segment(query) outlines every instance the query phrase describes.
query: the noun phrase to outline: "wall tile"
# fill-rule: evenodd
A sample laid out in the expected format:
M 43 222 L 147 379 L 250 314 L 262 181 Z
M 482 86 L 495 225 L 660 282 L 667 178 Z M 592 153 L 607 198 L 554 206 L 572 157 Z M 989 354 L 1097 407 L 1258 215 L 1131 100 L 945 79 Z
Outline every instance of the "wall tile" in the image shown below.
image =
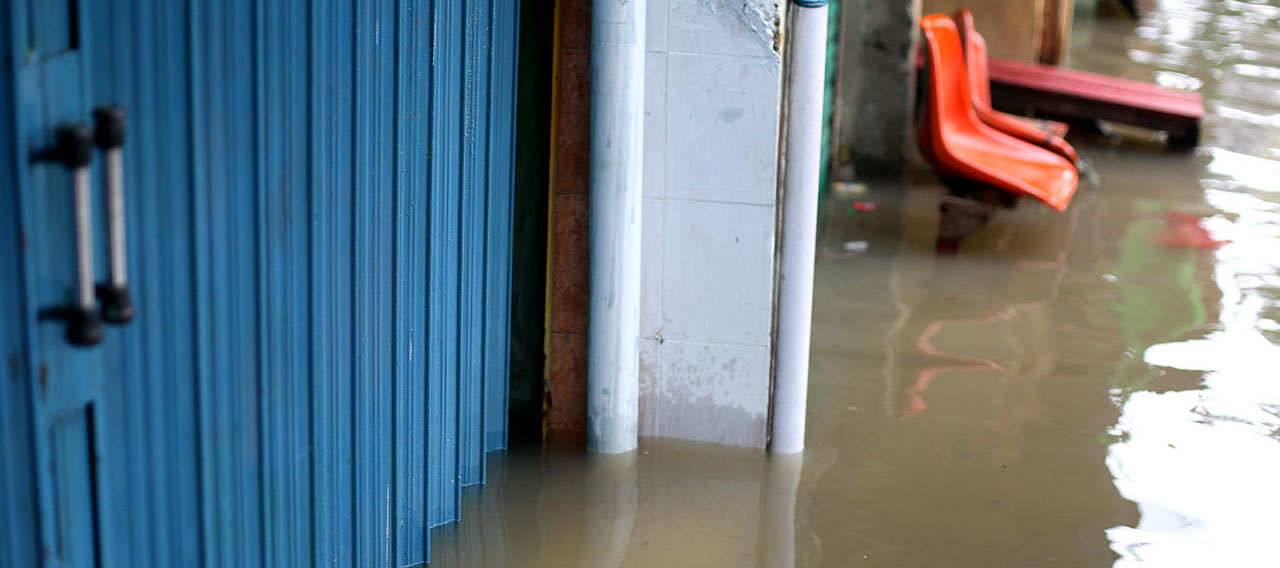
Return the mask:
M 562 47 L 573 49 L 589 49 L 591 36 L 591 8 L 592 0 L 564 0 L 561 6 L 562 13 L 561 42 Z M 546 2 L 542 9 L 552 9 L 551 2 Z M 536 9 L 532 6 L 528 7 Z
M 639 336 L 643 338 L 651 338 L 658 337 L 662 329 L 662 297 L 664 243 L 663 239 L 664 213 L 664 200 L 645 198 L 643 202 L 642 217 L 642 241 L 641 292 Z
M 651 394 L 652 399 L 641 403 L 642 407 L 655 408 L 663 420 L 648 435 L 706 441 L 731 445 L 763 447 L 767 439 L 770 350 L 769 346 L 749 346 L 667 340 L 660 345 L 661 377 L 661 391 Z
M 551 430 L 586 431 L 586 366 L 587 344 L 585 335 L 557 333 L 552 333 L 550 374 L 549 383 L 551 404 L 548 413 L 548 423 Z
M 658 340 L 650 338 L 640 338 L 639 343 L 639 431 L 641 436 L 648 436 L 658 431 L 662 418 L 660 405 L 661 379 L 661 344 Z
M 667 58 L 667 110 L 666 197 L 771 205 L 776 199 L 776 169 L 778 141 L 779 68 L 776 61 L 749 57 L 669 54 Z
M 557 124 L 556 171 L 556 193 L 587 194 L 589 186 L 590 105 L 590 53 L 585 50 L 562 50 Z
M 662 285 L 663 334 L 665 338 L 768 346 L 771 326 L 774 208 L 765 206 L 667 200 L 664 207 Z
M 644 175 L 643 191 L 644 197 L 660 197 L 665 196 L 666 176 L 667 120 L 667 102 L 666 55 L 661 53 L 647 53 L 646 56 L 644 146 Z
M 647 4 L 646 27 L 646 50 L 652 52 L 667 52 L 668 44 L 668 0 L 648 0 Z
M 587 195 L 559 195 L 554 198 L 554 254 L 552 283 L 553 287 L 552 306 L 552 330 L 556 332 L 586 333 L 588 313 L 589 257 L 589 208 Z
M 774 47 L 774 27 L 778 21 L 775 0 L 667 0 L 669 7 L 668 15 L 667 46 L 670 53 L 690 53 L 777 57 Z

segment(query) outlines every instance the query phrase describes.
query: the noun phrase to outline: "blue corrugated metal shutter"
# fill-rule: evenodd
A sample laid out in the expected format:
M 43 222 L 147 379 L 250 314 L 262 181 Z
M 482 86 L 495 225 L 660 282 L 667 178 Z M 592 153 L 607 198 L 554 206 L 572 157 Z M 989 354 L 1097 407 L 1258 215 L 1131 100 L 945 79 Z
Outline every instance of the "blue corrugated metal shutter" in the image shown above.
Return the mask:
M 428 560 L 429 528 L 458 518 L 461 487 L 483 481 L 484 453 L 505 446 L 516 3 L 503 0 L 99 0 L 66 3 L 13 2 L 4 6 L 13 24 L 0 31 L 7 66 L 0 82 L 0 166 L 0 257 L 0 348 L 5 356 L 0 393 L 0 526 L 0 564 L 18 566 L 411 566 Z M 86 119 L 89 107 L 116 102 L 130 110 L 125 157 L 130 275 L 140 317 L 125 326 L 110 327 L 100 347 L 66 347 L 58 325 L 35 320 L 39 307 L 62 300 L 72 280 L 66 175 L 19 159 L 61 122 Z M 105 267 L 105 227 L 97 227 L 99 275 Z

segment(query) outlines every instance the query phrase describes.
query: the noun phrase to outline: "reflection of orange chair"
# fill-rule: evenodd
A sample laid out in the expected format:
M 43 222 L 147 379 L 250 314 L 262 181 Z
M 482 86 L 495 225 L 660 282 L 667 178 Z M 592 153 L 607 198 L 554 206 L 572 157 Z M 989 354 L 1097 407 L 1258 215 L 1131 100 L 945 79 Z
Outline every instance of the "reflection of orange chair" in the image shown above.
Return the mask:
M 993 361 L 978 357 L 951 356 L 944 353 L 932 344 L 932 340 L 950 321 L 939 320 L 928 324 L 916 340 L 919 351 L 933 360 L 945 363 L 924 368 L 917 372 L 915 381 L 904 393 L 903 405 L 898 417 L 903 419 L 920 414 L 928 409 L 928 405 L 924 398 L 924 393 L 935 379 L 948 372 L 958 370 L 981 370 L 1004 371 L 1004 367 Z M 1009 309 L 987 317 L 973 319 L 980 322 L 1011 319 L 1015 312 Z
M 969 79 L 970 95 L 975 111 L 981 121 L 1007 134 L 1050 150 L 1066 158 L 1074 164 L 1078 162 L 1078 154 L 1063 138 L 1069 128 L 1064 123 L 1020 117 L 996 111 L 991 105 L 988 57 L 985 41 L 974 25 L 972 14 L 965 8 L 957 12 L 955 22 L 960 32 Z
M 1059 155 L 996 130 L 979 120 L 969 95 L 969 87 L 959 35 L 955 25 L 946 15 L 936 14 L 922 18 L 921 25 L 925 37 L 929 87 L 925 119 L 922 123 L 921 147 L 944 179 L 965 180 L 1036 198 L 1060 211 L 1066 208 L 1076 188 L 1078 179 L 1075 166 Z

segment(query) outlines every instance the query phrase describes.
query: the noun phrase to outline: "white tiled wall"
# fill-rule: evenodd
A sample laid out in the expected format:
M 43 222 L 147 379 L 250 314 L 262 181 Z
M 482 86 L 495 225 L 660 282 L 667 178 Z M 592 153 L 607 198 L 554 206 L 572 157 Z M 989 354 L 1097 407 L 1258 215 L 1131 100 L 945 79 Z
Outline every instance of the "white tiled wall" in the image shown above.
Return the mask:
M 774 28 L 779 10 L 772 0 L 667 0 L 657 3 L 665 5 L 667 16 L 663 32 L 666 37 L 665 43 L 670 52 L 687 53 L 715 54 L 750 57 L 774 57 Z M 650 23 L 654 14 L 654 4 L 649 7 Z
M 665 196 L 666 183 L 667 107 L 667 53 L 649 51 L 646 55 L 645 100 L 645 133 L 643 194 L 645 198 L 661 198 Z
M 734 445 L 763 447 L 767 434 L 777 161 L 781 68 L 773 37 L 779 9 L 773 0 L 649 0 L 646 73 L 646 125 L 640 357 L 641 387 L 640 434 L 690 439 Z
M 641 298 L 639 332 L 641 338 L 659 338 L 663 329 L 662 316 L 664 251 L 665 199 L 644 197 L 642 208 L 642 225 Z
M 727 202 L 689 201 L 669 198 L 664 203 L 664 225 L 660 234 L 663 251 L 661 298 L 662 317 L 660 322 L 664 338 L 747 345 L 769 346 L 770 310 L 772 293 L 773 206 Z
M 779 67 L 776 58 L 673 53 L 666 55 L 666 196 L 675 198 L 733 203 L 772 205 L 776 194 L 776 169 L 778 118 Z

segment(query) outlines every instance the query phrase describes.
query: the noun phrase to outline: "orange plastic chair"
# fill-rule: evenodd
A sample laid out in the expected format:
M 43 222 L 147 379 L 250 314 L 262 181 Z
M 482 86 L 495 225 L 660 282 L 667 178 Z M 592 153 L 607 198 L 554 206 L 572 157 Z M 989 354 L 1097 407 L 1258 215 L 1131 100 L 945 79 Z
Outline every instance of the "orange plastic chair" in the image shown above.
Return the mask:
M 926 42 L 928 96 L 920 139 L 921 148 L 944 179 L 962 179 L 1033 197 L 1060 211 L 1066 208 L 1077 187 L 1078 179 L 1075 166 L 1064 157 L 994 129 L 979 119 L 973 105 L 957 26 L 946 15 L 936 14 L 922 18 L 920 22 Z
M 963 43 L 965 60 L 970 80 L 970 95 L 979 119 L 989 125 L 1008 134 L 1058 153 L 1076 165 L 1079 160 L 1076 150 L 1063 139 L 1069 127 L 1064 123 L 1020 117 L 997 111 L 991 105 L 988 57 L 985 41 L 974 25 L 972 14 L 966 8 L 956 12 L 956 23 Z

